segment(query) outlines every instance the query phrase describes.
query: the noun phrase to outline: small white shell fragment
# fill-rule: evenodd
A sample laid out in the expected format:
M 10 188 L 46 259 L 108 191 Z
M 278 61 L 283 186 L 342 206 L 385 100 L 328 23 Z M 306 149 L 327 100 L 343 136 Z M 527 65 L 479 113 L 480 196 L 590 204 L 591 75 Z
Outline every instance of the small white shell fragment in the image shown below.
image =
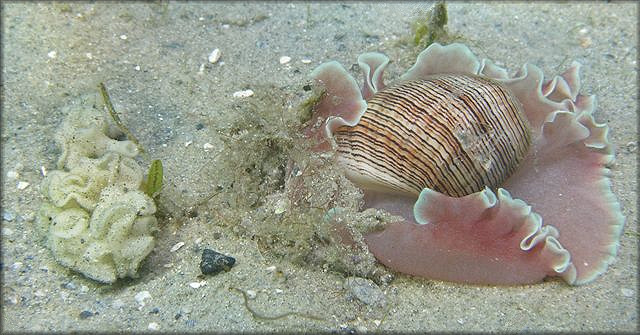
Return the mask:
M 145 299 L 151 298 L 151 296 L 149 292 L 145 290 L 146 291 L 142 291 L 136 294 L 134 297 L 137 302 L 141 307 L 145 306 Z
M 281 56 L 279 60 L 280 64 L 286 64 L 290 62 L 291 61 L 291 57 L 287 56 Z
M 24 181 L 21 181 L 17 183 L 17 187 L 19 190 L 23 190 L 27 188 L 30 184 L 29 183 Z
M 121 34 L 123 35 L 120 35 L 120 39 L 125 40 L 127 39 L 127 36 L 125 34 Z
M 41 166 L 40 170 L 43 177 L 44 175 L 46 178 L 47 172 L 46 168 L 45 166 Z
M 180 242 L 176 243 L 172 248 L 171 246 L 170 252 L 175 252 L 181 248 L 181 247 L 185 245 L 185 242 Z
M 189 286 L 195 289 L 199 288 L 205 285 L 206 285 L 206 281 L 201 281 L 199 282 L 193 282 L 189 283 Z
M 308 64 L 312 62 L 312 60 L 308 58 L 305 58 L 301 59 L 301 62 L 304 64 Z
M 57 57 L 57 52 L 53 50 L 47 53 L 47 55 L 48 57 L 52 59 Z
M 286 211 L 287 204 L 286 199 L 279 199 L 276 204 L 274 211 L 275 214 L 280 214 Z
M 212 149 L 215 147 L 212 144 L 207 142 L 207 144 L 206 142 L 203 146 L 203 148 L 206 150 Z
M 255 93 L 250 89 L 246 89 L 248 90 L 238 91 L 233 93 L 233 97 L 238 98 L 244 98 L 252 96 Z
M 257 295 L 257 292 L 254 290 L 247 290 L 246 293 L 249 299 L 255 299 Z
M 283 290 L 281 289 L 275 289 L 275 293 L 280 294 L 284 293 L 283 292 Z
M 205 63 L 201 63 L 200 67 L 199 68 L 197 73 L 198 75 L 202 75 L 204 73 Z
M 381 322 L 381 320 L 376 320 L 378 319 L 374 320 L 373 319 L 373 323 L 378 327 L 380 326 Z
M 221 53 L 219 49 L 217 48 L 210 53 L 208 57 L 208 61 L 213 64 L 214 63 L 215 63 L 220 59 Z
M 17 171 L 11 170 L 7 172 L 6 176 L 10 179 L 17 179 L 19 177 L 19 173 Z
M 621 292 L 623 296 L 628 297 L 632 297 L 634 295 L 634 291 L 631 289 L 625 288 L 621 288 Z
M 187 147 L 193 143 L 193 141 L 189 141 L 185 142 L 184 146 Z
M 273 272 L 275 271 L 277 267 L 274 265 L 272 266 L 270 266 L 265 269 L 265 270 L 269 272 Z
M 133 68 L 137 71 L 140 71 L 141 67 L 138 65 L 137 65 Z
M 92 53 L 88 52 L 86 54 L 85 52 L 85 57 L 86 55 L 87 59 L 91 59 L 89 60 L 93 59 L 93 57 Z
M 159 324 L 155 322 L 152 322 L 148 324 L 148 329 L 151 330 L 159 330 L 160 328 Z

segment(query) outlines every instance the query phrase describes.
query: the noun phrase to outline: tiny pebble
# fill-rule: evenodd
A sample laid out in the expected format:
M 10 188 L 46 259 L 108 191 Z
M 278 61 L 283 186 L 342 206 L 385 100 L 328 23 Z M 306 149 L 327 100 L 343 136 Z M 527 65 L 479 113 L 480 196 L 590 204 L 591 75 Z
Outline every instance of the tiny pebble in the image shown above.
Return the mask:
M 81 319 L 85 319 L 90 317 L 94 315 L 91 311 L 85 310 L 79 314 L 79 316 Z
M 179 242 L 175 244 L 170 250 L 170 252 L 175 252 L 181 248 L 181 247 L 185 245 L 185 242 Z
M 290 62 L 291 61 L 291 57 L 287 56 L 281 56 L 279 60 L 280 64 L 286 64 Z
M 30 184 L 27 182 L 21 181 L 17 183 L 17 187 L 19 190 L 23 190 L 27 188 Z
M 632 297 L 634 295 L 634 291 L 631 289 L 625 288 L 621 288 L 621 293 L 622 291 L 623 296 L 628 297 Z
M 312 62 L 312 60 L 307 58 L 303 58 L 302 60 L 301 58 L 301 62 L 304 64 L 308 64 Z
M 30 222 L 34 220 L 35 218 L 35 213 L 30 211 L 26 213 L 21 215 L 24 220 Z
M 148 324 L 148 329 L 151 330 L 159 330 L 160 328 L 159 324 L 155 322 L 152 322 Z
M 155 307 L 148 313 L 153 314 L 158 314 L 160 310 L 159 309 L 158 307 Z
M 9 171 L 8 171 L 6 175 L 7 175 L 7 178 L 12 179 L 17 179 L 19 177 L 19 173 L 17 171 L 11 170 Z
M 151 298 L 151 296 L 149 292 L 145 290 L 146 291 L 142 291 L 136 294 L 134 298 L 138 303 L 141 306 L 145 306 L 145 302 L 144 300 L 148 298 Z
M 214 148 L 214 147 L 210 142 L 209 144 L 208 142 L 204 144 L 203 147 L 206 151 L 207 150 Z
M 13 263 L 10 267 L 10 270 L 15 271 L 19 270 L 22 266 L 24 264 L 21 262 L 17 262 Z
M 123 35 L 120 35 L 120 39 L 125 40 L 127 39 L 127 36 L 125 34 L 121 34 Z
M 580 46 L 584 48 L 588 48 L 592 43 L 592 39 L 588 36 L 582 36 L 578 38 L 580 39 L 579 40 Z
M 232 268 L 235 263 L 235 258 L 222 254 L 210 249 L 204 248 L 201 258 L 200 267 L 202 274 L 207 275 L 214 275 L 219 273 L 224 270 L 224 271 L 228 271 Z
M 380 326 L 381 322 L 381 320 L 376 320 L 378 319 L 374 320 L 373 319 L 373 323 L 378 327 Z
M 42 165 L 40 169 L 42 176 L 45 176 L 46 178 L 47 172 L 47 171 L 45 167 L 43 166 Z
M 92 53 L 88 52 L 89 53 L 85 53 L 85 55 L 88 59 L 92 60 L 90 59 L 93 59 L 93 57 Z
M 15 214 L 9 211 L 4 211 L 3 214 L 3 219 L 6 221 L 13 221 L 15 218 Z
M 238 98 L 244 98 L 252 96 L 255 93 L 250 89 L 246 89 L 248 90 L 238 91 L 233 93 L 233 97 Z
M 57 57 L 57 52 L 55 51 L 51 51 L 49 52 L 48 52 L 47 56 L 52 59 Z
M 281 289 L 275 289 L 275 293 L 279 294 L 283 293 L 283 290 Z
M 351 297 L 354 297 L 361 302 L 367 305 L 380 306 L 386 306 L 386 298 L 383 292 L 376 283 L 368 279 L 357 277 L 348 277 L 343 284 L 345 289 Z
M 45 291 L 41 290 L 37 290 L 34 292 L 34 296 L 39 297 L 43 297 L 47 296 L 47 293 Z
M 61 286 L 66 289 L 73 290 L 77 289 L 77 285 L 76 287 L 75 283 L 71 282 L 68 282 L 61 285 Z
M 193 141 L 189 141 L 185 142 L 184 146 L 187 147 L 193 143 Z
M 213 50 L 208 57 L 208 61 L 213 64 L 214 63 L 215 63 L 220 59 L 221 53 L 219 49 L 217 48 Z
M 138 65 L 137 65 L 133 68 L 137 71 L 140 71 L 141 67 Z
M 248 298 L 251 299 L 255 299 L 257 295 L 257 292 L 254 290 L 247 290 L 246 293 Z
M 265 269 L 266 271 L 270 272 L 274 272 L 277 268 L 274 264 L 273 266 L 270 266 Z
M 462 319 L 458 319 L 457 321 L 460 325 L 464 324 L 464 320 Z
M 125 303 L 120 299 L 115 299 L 112 303 L 111 307 L 114 309 L 121 309 L 125 307 Z

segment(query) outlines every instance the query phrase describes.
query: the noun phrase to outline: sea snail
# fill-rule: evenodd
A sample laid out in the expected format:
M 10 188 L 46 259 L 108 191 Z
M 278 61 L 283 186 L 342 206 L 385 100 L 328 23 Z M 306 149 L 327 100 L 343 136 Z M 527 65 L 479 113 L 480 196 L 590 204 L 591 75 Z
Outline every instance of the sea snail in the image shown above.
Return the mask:
M 415 65 L 391 85 L 386 86 L 382 77 L 389 58 L 379 53 L 366 53 L 357 58 L 366 80 L 361 88 L 354 79 L 338 62 L 328 62 L 315 69 L 311 76 L 326 92 L 315 105 L 312 119 L 304 130 L 305 135 L 316 142 L 315 151 L 335 150 L 338 163 L 351 181 L 363 190 L 365 207 L 380 208 L 404 218 L 403 222 L 387 224 L 383 230 L 367 233 L 364 238 L 368 248 L 381 263 L 397 271 L 428 278 L 468 283 L 508 285 L 539 282 L 548 276 L 559 276 L 570 284 L 585 284 L 603 273 L 616 254 L 624 220 L 618 203 L 610 188 L 608 165 L 613 161 L 613 149 L 607 138 L 608 126 L 594 122 L 595 96 L 580 95 L 580 64 L 575 62 L 562 74 L 547 81 L 537 66 L 526 63 L 514 77 L 487 59 L 480 60 L 463 44 L 440 45 L 432 44 L 419 55 Z
M 487 186 L 495 188 L 511 174 L 526 155 L 531 142 L 529 126 L 521 106 L 516 97 L 502 83 L 475 75 L 445 74 L 430 77 L 426 79 L 402 82 L 376 93 L 367 103 L 367 109 L 354 127 L 342 125 L 333 134 L 336 143 L 339 160 L 347 169 L 350 178 L 377 187 L 417 195 L 426 187 L 448 195 L 458 197 L 481 191 Z

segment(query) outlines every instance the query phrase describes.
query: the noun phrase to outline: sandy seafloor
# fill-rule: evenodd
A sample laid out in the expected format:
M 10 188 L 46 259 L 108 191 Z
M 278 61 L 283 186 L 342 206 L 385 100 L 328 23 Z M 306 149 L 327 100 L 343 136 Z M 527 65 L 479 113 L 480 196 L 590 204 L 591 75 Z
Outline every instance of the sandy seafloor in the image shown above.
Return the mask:
M 342 275 L 274 260 L 260 253 L 255 243 L 223 229 L 206 213 L 182 222 L 162 222 L 155 249 L 140 270 L 140 278 L 105 287 L 58 265 L 36 234 L 35 216 L 42 200 L 38 187 L 42 180 L 41 167 L 53 169 L 59 152 L 52 137 L 64 116 L 60 110 L 74 98 L 94 90 L 96 83 L 104 80 L 122 117 L 153 157 L 162 159 L 178 206 L 186 206 L 214 188 L 219 140 L 209 127 L 237 101 L 231 93 L 268 83 L 294 93 L 300 92 L 311 71 L 322 62 L 335 59 L 349 69 L 361 52 L 380 51 L 397 60 L 404 51 L 392 42 L 409 34 L 409 23 L 431 3 L 206 3 L 49 3 L 3 2 L 2 7 L 2 327 L 4 331 L 148 331 L 150 326 L 158 331 L 203 332 L 258 332 L 311 331 L 315 332 L 416 331 L 638 331 L 636 182 L 637 94 L 637 5 L 631 2 L 593 3 L 449 3 L 449 30 L 466 38 L 475 54 L 492 59 L 513 73 L 526 61 L 540 66 L 547 76 L 557 74 L 575 59 L 583 64 L 583 92 L 598 95 L 597 120 L 610 125 L 610 139 L 617 148 L 611 183 L 627 219 L 617 258 L 605 274 L 586 286 L 572 287 L 559 280 L 517 287 L 491 287 L 456 284 L 398 275 L 388 286 L 382 286 L 389 308 L 378 310 L 346 296 Z M 201 247 L 208 246 L 235 256 L 239 263 L 229 272 L 207 278 L 204 287 L 193 288 L 188 285 L 198 280 Z M 293 311 L 319 316 L 323 321 L 291 316 L 272 321 L 253 319 L 237 292 L 228 290 L 231 285 L 258 293 L 250 303 L 252 309 L 271 315 Z M 400 75 L 411 63 L 394 62 L 386 73 L 389 80 Z M 266 269 L 276 264 L 286 275 L 286 281 L 278 280 Z M 206 57 L 217 47 L 222 53 L 217 64 L 209 64 Z M 133 297 L 142 290 L 151 294 L 142 307 Z M 186 243 L 179 251 L 168 252 L 178 242 Z M 292 57 L 288 64 L 280 65 L 280 56 Z M 17 187 L 20 181 L 30 183 L 24 190 Z M 215 145 L 205 151 L 204 143 Z

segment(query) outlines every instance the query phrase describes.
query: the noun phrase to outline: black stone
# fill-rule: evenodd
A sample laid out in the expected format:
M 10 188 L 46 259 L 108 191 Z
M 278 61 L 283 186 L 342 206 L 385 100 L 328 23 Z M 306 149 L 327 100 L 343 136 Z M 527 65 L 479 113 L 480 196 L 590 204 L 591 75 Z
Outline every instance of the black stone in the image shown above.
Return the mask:
M 235 263 L 235 258 L 228 256 L 222 254 L 210 249 L 204 249 L 202 255 L 202 259 L 200 265 L 201 270 L 204 275 L 214 275 L 222 271 L 229 271 Z
M 94 315 L 91 311 L 85 310 L 79 314 L 79 316 L 81 319 L 85 319 L 90 317 Z

